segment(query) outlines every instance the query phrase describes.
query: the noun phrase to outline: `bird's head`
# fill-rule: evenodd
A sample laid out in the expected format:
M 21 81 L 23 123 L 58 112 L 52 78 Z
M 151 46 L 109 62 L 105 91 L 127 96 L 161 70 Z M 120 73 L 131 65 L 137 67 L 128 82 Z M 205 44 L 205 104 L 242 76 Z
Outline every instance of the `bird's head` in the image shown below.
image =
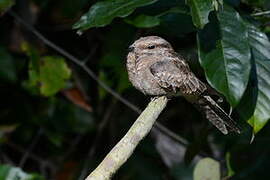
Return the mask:
M 129 47 L 129 51 L 130 53 L 134 53 L 137 55 L 156 55 L 160 54 L 169 53 L 174 51 L 172 47 L 169 42 L 168 42 L 162 38 L 157 36 L 145 36 L 147 37 L 142 37 L 137 40 L 130 46 Z

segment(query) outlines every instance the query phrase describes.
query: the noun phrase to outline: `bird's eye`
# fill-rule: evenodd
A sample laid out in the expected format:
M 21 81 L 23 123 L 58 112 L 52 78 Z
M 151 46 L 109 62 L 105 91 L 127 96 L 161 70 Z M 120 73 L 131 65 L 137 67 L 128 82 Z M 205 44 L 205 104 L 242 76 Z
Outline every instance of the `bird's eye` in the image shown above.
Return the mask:
M 149 47 L 148 45 L 148 49 L 154 49 L 156 47 L 154 45 L 150 45 Z

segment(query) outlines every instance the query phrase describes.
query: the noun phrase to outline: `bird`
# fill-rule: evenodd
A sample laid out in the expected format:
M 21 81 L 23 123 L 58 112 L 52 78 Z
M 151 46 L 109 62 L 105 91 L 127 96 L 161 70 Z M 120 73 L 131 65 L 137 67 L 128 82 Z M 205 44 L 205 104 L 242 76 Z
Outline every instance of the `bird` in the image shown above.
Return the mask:
M 158 36 L 148 36 L 142 37 L 129 46 L 126 64 L 129 79 L 133 86 L 144 94 L 154 97 L 163 96 L 170 98 L 177 96 L 181 96 L 191 103 L 204 114 L 207 119 L 219 130 L 225 135 L 231 132 L 240 133 L 240 129 L 237 124 L 212 98 L 207 84 L 198 79 L 189 67 L 188 63 L 186 61 L 180 54 L 176 53 L 170 43 L 164 39 Z

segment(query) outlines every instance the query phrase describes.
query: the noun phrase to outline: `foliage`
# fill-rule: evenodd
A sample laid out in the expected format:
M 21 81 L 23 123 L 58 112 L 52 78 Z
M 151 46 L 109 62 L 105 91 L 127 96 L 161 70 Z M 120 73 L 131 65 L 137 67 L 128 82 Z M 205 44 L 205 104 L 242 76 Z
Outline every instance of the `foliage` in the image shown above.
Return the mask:
M 220 10 L 217 14 L 218 22 L 217 29 L 209 24 L 209 27 L 205 27 L 205 31 L 200 32 L 199 39 L 199 54 L 200 62 L 205 70 L 208 80 L 211 84 L 216 89 L 224 94 L 229 103 L 234 107 L 238 104 L 242 97 L 247 86 L 250 71 L 251 63 L 249 60 L 251 56 L 250 49 L 248 42 L 248 33 L 244 23 L 239 14 L 232 9 L 226 6 L 224 6 L 223 10 Z M 208 43 L 206 40 L 211 33 L 217 37 L 213 37 L 213 41 Z M 218 32 L 210 32 L 214 30 L 218 30 Z
M 270 107 L 270 30 L 269 0 L 151 0 L 104 0 L 100 1 L 82 0 L 74 1 L 70 0 L 50 1 L 30 0 L 26 2 L 7 0 L 0 0 L 0 151 L 0 179 L 12 178 L 16 175 L 20 179 L 82 179 L 95 167 L 111 148 L 124 134 L 138 115 L 113 97 L 109 91 L 92 79 L 92 72 L 116 93 L 142 109 L 149 99 L 132 87 L 128 80 L 125 67 L 126 49 L 133 41 L 142 36 L 157 35 L 171 42 L 174 49 L 185 57 L 193 71 L 202 81 L 206 82 L 222 96 L 224 100 L 220 105 L 227 111 L 233 107 L 232 117 L 241 126 L 242 134 L 223 136 L 202 117 L 193 106 L 180 98 L 173 98 L 159 120 L 163 124 L 172 132 L 185 139 L 185 143 L 181 143 L 154 128 L 150 136 L 145 139 L 132 156 L 116 175 L 115 179 L 201 179 L 206 176 L 213 179 L 227 175 L 237 180 L 244 179 L 270 179 L 267 169 L 270 161 L 269 131 Z M 66 51 L 78 58 L 77 63 L 69 56 L 64 57 L 59 48 L 49 47 L 46 40 L 38 34 L 36 30 Z M 26 23 L 37 29 L 27 27 L 12 15 L 14 11 Z M 79 36 L 74 30 L 83 33 Z M 249 142 L 254 138 L 253 144 Z
M 0 15 L 3 13 L 13 5 L 14 5 L 14 0 L 1 0 L 0 3 Z
M 138 28 L 149 28 L 157 26 L 160 24 L 160 20 L 159 18 L 155 16 L 154 16 L 141 15 L 137 16 L 131 19 L 126 19 L 125 21 L 130 24 L 133 25 Z
M 0 165 L 0 175 L 1 179 L 8 179 L 6 180 L 10 179 L 23 180 L 43 180 L 43 178 L 35 174 L 28 174 L 24 172 L 19 168 L 9 166 L 5 165 Z
M 92 6 L 87 14 L 82 16 L 79 22 L 74 25 L 74 28 L 79 28 L 83 30 L 93 27 L 101 27 L 106 25 L 110 23 L 116 17 L 125 17 L 129 15 L 138 7 L 147 5 L 155 2 L 157 0 L 135 0 L 131 1 L 127 0 L 113 0 L 111 1 L 107 1 L 99 2 Z
M 212 0 L 187 0 L 187 4 L 190 6 L 192 18 L 194 25 L 199 28 L 203 28 L 209 21 L 208 20 L 209 13 L 214 10 L 214 7 L 212 3 Z
M 220 174 L 220 166 L 218 162 L 210 158 L 203 158 L 205 159 L 201 159 L 197 164 L 194 170 L 194 174 L 193 176 L 194 180 L 215 180 L 220 179 L 221 175 Z
M 265 124 L 269 119 L 269 115 L 270 116 L 268 112 L 269 106 L 269 97 L 270 93 L 267 89 L 267 87 L 270 87 L 269 77 L 269 73 L 270 73 L 268 68 L 270 64 L 269 58 L 270 52 L 269 50 L 270 44 L 269 40 L 265 34 L 259 31 L 260 30 L 252 25 L 248 24 L 248 30 L 249 40 L 251 48 L 252 60 L 252 65 L 255 71 L 253 75 L 256 77 L 253 77 L 256 81 L 253 88 L 257 90 L 257 91 L 253 92 L 256 94 L 250 97 L 257 98 L 257 99 L 254 112 L 252 117 L 250 117 L 248 121 L 252 126 L 254 128 L 254 132 L 257 133 Z

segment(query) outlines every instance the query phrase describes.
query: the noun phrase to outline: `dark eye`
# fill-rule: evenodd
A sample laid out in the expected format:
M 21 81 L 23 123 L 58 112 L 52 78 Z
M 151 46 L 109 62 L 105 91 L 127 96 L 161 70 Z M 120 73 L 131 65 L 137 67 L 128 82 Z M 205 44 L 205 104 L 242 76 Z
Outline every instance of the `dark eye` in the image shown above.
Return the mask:
M 148 49 L 154 49 L 155 47 L 155 45 L 152 45 L 148 46 Z

